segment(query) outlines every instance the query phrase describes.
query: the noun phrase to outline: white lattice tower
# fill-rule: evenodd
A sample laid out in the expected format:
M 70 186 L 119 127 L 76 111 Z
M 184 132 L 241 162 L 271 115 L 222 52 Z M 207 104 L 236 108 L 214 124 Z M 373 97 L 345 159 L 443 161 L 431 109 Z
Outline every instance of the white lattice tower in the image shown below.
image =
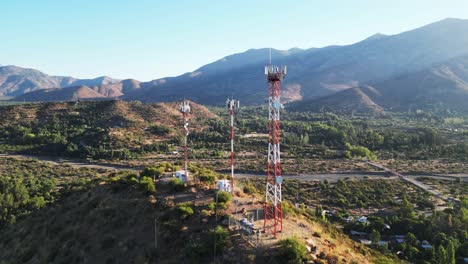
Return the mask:
M 188 162 L 187 147 L 188 137 L 190 133 L 188 126 L 189 125 L 188 120 L 189 113 L 191 112 L 191 107 L 189 101 L 185 100 L 179 104 L 179 110 L 182 114 L 183 116 L 183 120 L 184 136 L 185 134 L 184 141 L 184 172 L 185 182 L 189 182 L 188 169 Z
M 230 156 L 231 174 L 230 182 L 231 190 L 232 195 L 234 191 L 234 118 L 235 110 L 240 108 L 240 102 L 237 100 L 231 99 L 227 99 L 226 103 L 229 110 L 230 116 L 230 138 L 231 152 Z
M 281 232 L 283 229 L 283 220 L 282 199 L 281 186 L 282 182 L 281 171 L 280 144 L 280 137 L 281 133 L 280 128 L 280 111 L 283 107 L 280 100 L 281 82 L 286 74 L 286 66 L 280 67 L 270 65 L 265 67 L 265 73 L 267 77 L 269 89 L 269 132 L 268 155 L 268 162 L 266 180 L 266 193 L 264 209 L 264 228 L 266 233 L 270 233 L 275 237 L 277 236 L 277 232 Z

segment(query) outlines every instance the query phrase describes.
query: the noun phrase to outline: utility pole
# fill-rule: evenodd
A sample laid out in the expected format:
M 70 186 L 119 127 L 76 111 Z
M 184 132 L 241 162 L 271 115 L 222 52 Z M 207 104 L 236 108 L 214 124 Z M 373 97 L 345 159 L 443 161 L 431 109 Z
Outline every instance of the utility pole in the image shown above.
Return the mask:
M 235 208 L 236 222 L 238 219 L 238 211 L 237 213 L 238 200 L 237 199 L 233 202 L 235 202 Z
M 218 198 L 218 193 L 220 192 L 216 192 L 215 205 L 215 220 L 214 237 L 214 250 L 213 259 L 213 263 L 216 264 L 216 245 L 217 235 L 216 231 L 217 227 L 217 216 Z
M 158 218 L 155 218 L 155 249 L 158 249 Z

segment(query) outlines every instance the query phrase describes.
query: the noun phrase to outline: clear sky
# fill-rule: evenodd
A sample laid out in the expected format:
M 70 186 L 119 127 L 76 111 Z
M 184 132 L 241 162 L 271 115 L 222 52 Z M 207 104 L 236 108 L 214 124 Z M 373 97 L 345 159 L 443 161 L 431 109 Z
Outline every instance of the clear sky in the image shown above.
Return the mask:
M 361 40 L 375 33 L 395 34 L 449 17 L 468 18 L 468 0 L 290 0 L 286 1 L 242 0 L 174 0 L 170 1 L 154 0 L 11 0 L 0 2 L 1 25 L 0 36 L 0 64 L 35 68 L 52 75 L 64 75 L 82 78 L 92 78 L 103 75 L 121 79 L 130 78 L 146 81 L 162 77 L 179 75 L 226 56 L 253 48 L 271 47 L 279 49 L 321 47 L 334 44 L 350 44 Z

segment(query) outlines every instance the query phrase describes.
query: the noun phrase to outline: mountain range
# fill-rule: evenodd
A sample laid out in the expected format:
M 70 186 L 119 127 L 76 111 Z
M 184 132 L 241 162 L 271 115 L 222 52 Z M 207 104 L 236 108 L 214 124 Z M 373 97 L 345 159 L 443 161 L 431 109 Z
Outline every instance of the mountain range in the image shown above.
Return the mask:
M 465 103 L 468 99 L 468 55 L 457 57 L 442 63 L 435 65 L 423 70 L 398 76 L 379 82 L 372 82 L 368 85 L 362 85 L 331 94 L 323 97 L 291 103 L 288 108 L 294 111 L 307 111 L 332 110 L 364 112 L 380 112 L 385 109 L 391 111 L 408 111 L 420 109 L 427 109 L 447 111 L 468 112 L 468 104 Z
M 362 111 L 406 110 L 411 107 L 431 107 L 445 105 L 458 110 L 468 110 L 462 103 L 468 99 L 468 19 L 446 19 L 412 30 L 394 35 L 377 34 L 352 45 L 305 49 L 271 50 L 273 65 L 288 65 L 288 73 L 282 87 L 282 97 L 285 102 L 299 101 L 290 105 L 291 109 L 318 108 L 326 108 Z M 185 97 L 200 103 L 214 105 L 223 104 L 227 96 L 235 96 L 245 104 L 261 104 L 267 99 L 267 87 L 263 69 L 268 62 L 270 49 L 263 49 L 252 49 L 245 52 L 228 56 L 191 72 L 175 77 L 157 79 L 149 82 L 140 82 L 136 80 L 118 80 L 107 77 L 100 77 L 95 79 L 81 80 L 70 77 L 49 76 L 38 71 L 11 66 L 0 67 L 0 94 L 7 96 L 18 96 L 14 100 L 37 101 L 120 98 L 126 100 L 139 100 L 144 102 L 167 101 L 179 100 Z

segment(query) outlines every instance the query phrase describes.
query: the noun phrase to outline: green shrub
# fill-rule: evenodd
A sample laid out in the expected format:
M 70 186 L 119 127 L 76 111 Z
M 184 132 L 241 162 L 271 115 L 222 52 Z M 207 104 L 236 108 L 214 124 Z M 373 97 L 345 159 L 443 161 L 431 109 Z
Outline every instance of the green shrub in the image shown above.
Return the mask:
M 155 177 L 159 177 L 164 174 L 165 168 L 163 167 L 157 167 L 159 168 L 151 167 L 146 167 L 140 174 L 140 176 Z
M 294 205 L 289 202 L 285 201 L 282 205 L 283 215 L 285 217 L 287 217 L 292 216 L 297 214 L 296 209 Z
M 215 202 L 210 202 L 208 206 L 208 207 L 211 211 L 215 210 L 216 205 Z
M 217 193 L 218 199 L 218 204 L 224 203 L 225 204 L 229 203 L 231 201 L 232 197 L 232 195 L 228 192 L 224 191 L 220 191 Z M 216 197 L 215 198 L 216 200 Z
M 190 171 L 200 179 L 200 181 L 210 185 L 216 182 L 217 178 L 217 174 L 214 170 L 202 167 L 195 166 L 191 166 L 190 169 Z
M 249 194 L 254 194 L 258 191 L 257 190 L 253 184 L 249 181 L 247 181 L 244 186 L 243 191 L 244 193 Z
M 114 177 L 110 177 L 109 182 L 112 183 L 119 183 L 121 180 L 121 178 L 117 176 L 112 176 Z
M 169 182 L 169 186 L 170 186 L 172 191 L 174 192 L 178 192 L 183 190 L 184 188 L 184 184 L 180 179 L 176 178 L 172 178 Z
M 297 237 L 293 237 L 279 241 L 279 248 L 277 254 L 277 256 L 279 263 L 295 263 L 299 264 L 304 262 L 307 258 L 307 250 L 304 244 L 297 239 Z
M 191 206 L 193 206 L 189 203 L 181 203 L 177 205 L 177 211 L 181 219 L 185 219 L 193 215 L 194 213 L 194 212 Z
M 143 176 L 140 181 L 139 184 L 140 188 L 144 191 L 148 193 L 154 193 L 156 190 L 153 180 L 151 178 L 144 176 Z
M 140 184 L 139 183 L 138 179 L 134 176 L 131 176 L 128 180 L 127 178 L 127 183 L 132 186 Z
M 45 207 L 46 203 L 45 198 L 41 196 L 37 197 L 38 196 L 34 197 L 33 197 L 29 202 L 33 209 L 38 209 L 44 207 Z
M 204 182 L 210 185 L 211 185 L 216 182 L 217 177 L 215 176 L 217 175 L 209 174 L 203 174 L 198 176 L 201 182 Z

